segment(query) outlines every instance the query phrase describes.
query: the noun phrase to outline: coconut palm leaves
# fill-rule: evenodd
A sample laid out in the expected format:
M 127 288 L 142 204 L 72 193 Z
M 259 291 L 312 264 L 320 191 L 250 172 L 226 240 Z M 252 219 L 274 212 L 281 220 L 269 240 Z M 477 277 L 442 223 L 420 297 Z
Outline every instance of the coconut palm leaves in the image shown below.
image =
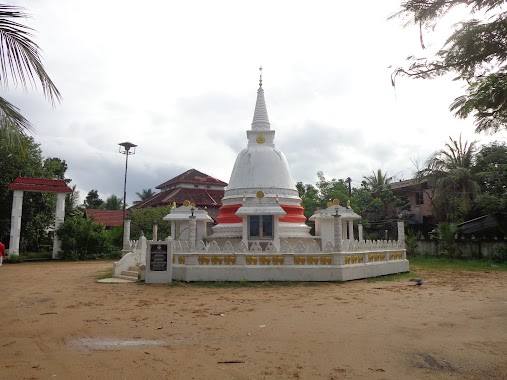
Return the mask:
M 466 142 L 463 143 L 460 136 L 459 140 L 455 140 L 450 137 L 450 142 L 445 144 L 445 149 L 436 152 L 428 159 L 427 163 L 426 176 L 435 178 L 438 194 L 435 198 L 435 211 L 445 211 L 446 219 L 451 222 L 462 220 L 471 210 L 471 201 L 481 189 L 472 170 L 474 163 L 474 155 L 476 151 L 476 147 L 475 142 L 470 143 Z
M 367 190 L 371 192 L 374 196 L 385 190 L 389 189 L 389 184 L 393 177 L 387 177 L 387 172 L 383 173 L 381 169 L 378 169 L 376 174 L 374 171 L 371 176 L 363 176 L 362 186 Z
M 0 81 L 3 86 L 8 86 L 11 80 L 15 86 L 21 85 L 25 90 L 30 83 L 33 87 L 40 81 L 44 95 L 53 104 L 61 99 L 60 93 L 44 69 L 40 55 L 40 48 L 32 39 L 32 29 L 15 21 L 16 19 L 29 17 L 18 7 L 0 4 Z M 33 127 L 28 120 L 24 118 L 16 107 L 0 96 L 0 128 L 10 128 L 22 133 L 33 130 Z
M 136 195 L 141 199 L 139 200 L 145 200 L 151 197 L 155 194 L 151 188 L 147 189 L 143 189 L 141 193 L 137 192 L 136 191 Z

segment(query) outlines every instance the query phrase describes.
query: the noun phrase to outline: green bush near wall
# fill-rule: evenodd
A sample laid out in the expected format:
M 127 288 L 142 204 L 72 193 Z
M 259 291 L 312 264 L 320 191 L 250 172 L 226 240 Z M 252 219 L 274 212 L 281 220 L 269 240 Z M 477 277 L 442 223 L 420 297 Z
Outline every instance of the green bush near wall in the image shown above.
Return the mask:
M 95 259 L 109 257 L 116 254 L 119 249 L 114 245 L 112 234 L 104 229 L 102 225 L 95 223 L 88 219 L 86 219 L 78 216 L 65 219 L 56 232 L 61 242 L 61 250 L 58 258 L 64 260 L 78 260 Z

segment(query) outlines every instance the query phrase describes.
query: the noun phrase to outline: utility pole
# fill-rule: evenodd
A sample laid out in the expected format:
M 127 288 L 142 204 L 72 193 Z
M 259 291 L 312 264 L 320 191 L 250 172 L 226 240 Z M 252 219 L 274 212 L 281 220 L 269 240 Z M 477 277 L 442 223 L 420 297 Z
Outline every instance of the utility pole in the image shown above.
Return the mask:
M 349 177 L 348 176 L 345 182 L 349 183 L 348 184 L 348 194 L 350 198 L 351 196 L 351 178 Z

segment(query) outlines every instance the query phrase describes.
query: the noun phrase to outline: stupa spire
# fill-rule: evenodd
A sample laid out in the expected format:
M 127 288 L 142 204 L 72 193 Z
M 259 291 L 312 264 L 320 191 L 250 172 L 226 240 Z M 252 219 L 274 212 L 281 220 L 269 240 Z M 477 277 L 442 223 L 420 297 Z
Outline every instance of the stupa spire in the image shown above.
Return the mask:
M 262 131 L 266 130 L 270 130 L 270 125 L 268 117 L 267 110 L 264 97 L 264 91 L 262 87 L 262 65 L 259 69 L 260 73 L 259 86 L 257 93 L 257 98 L 256 103 L 252 125 L 252 130 Z

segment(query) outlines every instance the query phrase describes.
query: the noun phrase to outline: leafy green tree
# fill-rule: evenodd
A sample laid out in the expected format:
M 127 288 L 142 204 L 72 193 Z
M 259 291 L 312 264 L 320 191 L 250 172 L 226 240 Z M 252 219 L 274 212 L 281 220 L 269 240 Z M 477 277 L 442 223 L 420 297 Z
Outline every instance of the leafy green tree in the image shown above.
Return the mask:
M 317 189 L 319 190 L 320 202 L 320 207 L 323 208 L 327 207 L 327 202 L 335 200 L 333 199 L 338 199 L 342 205 L 346 205 L 349 198 L 348 193 L 348 184 L 342 179 L 335 179 L 327 180 L 321 171 L 317 172 L 318 181 L 316 184 Z
M 482 146 L 475 156 L 475 164 L 472 169 L 472 172 L 475 176 L 480 187 L 480 193 L 473 199 L 473 211 L 472 218 L 499 212 L 507 213 L 507 144 L 499 142 L 492 142 L 494 143 Z
M 152 239 L 153 231 L 153 225 L 158 224 L 158 239 L 160 240 L 164 239 L 168 236 L 170 236 L 170 223 L 166 221 L 163 221 L 163 217 L 170 213 L 172 206 L 165 206 L 163 207 L 152 207 L 135 209 L 131 209 L 129 214 L 131 221 L 131 237 L 134 239 L 138 239 L 141 235 L 141 231 L 147 239 Z
M 103 208 L 104 205 L 104 201 L 100 198 L 98 194 L 98 190 L 91 190 L 86 197 L 84 203 L 84 207 L 87 209 L 99 209 Z
M 354 210 L 361 215 L 366 226 L 371 225 L 370 228 L 378 231 L 382 230 L 396 230 L 393 221 L 397 219 L 399 214 L 403 210 L 411 209 L 408 199 L 396 197 L 392 191 L 390 185 L 393 177 L 388 177 L 387 172 L 383 173 L 381 169 L 377 169 L 377 172 L 373 171 L 371 176 L 364 176 L 361 185 L 361 189 L 355 189 L 353 192 Z M 374 238 L 383 238 L 379 231 Z M 393 236 L 391 232 L 389 236 Z
M 302 207 L 304 207 L 304 215 L 308 218 L 312 216 L 319 207 L 320 209 L 321 200 L 318 193 L 318 189 L 314 186 L 310 184 L 303 184 L 302 182 L 298 182 L 296 185 L 299 195 L 302 200 Z
M 47 158 L 44 160 L 43 167 L 47 174 L 47 178 L 58 180 L 65 180 L 68 184 L 72 180 L 65 178 L 65 174 L 68 168 L 66 161 L 59 158 L 51 157 L 53 158 Z
M 123 202 L 122 199 L 113 194 L 114 195 L 112 195 L 106 199 L 106 201 L 103 206 L 106 210 L 122 210 L 123 206 Z
M 15 85 L 21 84 L 26 89 L 28 84 L 36 85 L 36 78 L 41 85 L 44 95 L 54 105 L 55 101 L 61 99 L 61 95 L 45 70 L 41 59 L 39 46 L 32 39 L 32 29 L 17 22 L 18 19 L 29 17 L 21 8 L 8 5 L 0 5 L 0 81 L 6 88 L 11 80 Z M 0 96 L 0 128 L 20 133 L 34 129 L 29 121 L 22 116 L 17 107 L 16 107 Z
M 47 173 L 43 166 L 43 160 L 39 144 L 35 143 L 33 138 L 19 133 L 16 138 L 17 144 L 12 144 L 10 128 L 0 128 L 0 169 L 0 234 L 5 237 L 9 235 L 10 231 L 12 204 L 12 193 L 8 189 L 8 185 L 14 181 L 18 176 L 48 178 Z M 26 243 L 31 249 L 37 249 L 40 244 L 50 244 L 43 240 L 48 239 L 46 231 L 54 221 L 54 217 L 56 197 L 52 194 L 25 192 L 23 199 L 23 212 L 21 230 L 22 242 Z
M 455 112 L 455 117 L 464 118 L 473 115 L 477 132 L 496 132 L 507 128 L 507 98 L 506 94 L 507 84 L 507 12 L 504 6 L 506 0 L 410 0 L 402 2 L 402 8 L 394 17 L 406 17 L 421 28 L 421 44 L 424 49 L 422 29 L 433 31 L 441 17 L 456 7 L 464 5 L 474 18 L 457 24 L 455 28 L 435 57 L 424 58 L 410 57 L 408 67 L 396 69 L 392 76 L 393 86 L 397 76 L 402 75 L 414 78 L 432 78 L 450 73 L 455 74 L 455 80 L 463 81 L 467 85 L 465 94 L 455 99 L 449 108 Z
M 137 192 L 136 191 L 136 195 L 140 198 L 138 199 L 142 200 L 140 201 L 145 200 L 151 197 L 155 194 L 151 188 L 147 189 L 143 189 L 141 193 Z
M 436 152 L 428 159 L 427 163 L 426 176 L 436 178 L 436 186 L 437 194 L 433 199 L 433 208 L 439 221 L 456 222 L 463 221 L 470 212 L 472 207 L 472 201 L 479 192 L 480 188 L 476 176 L 473 172 L 474 156 L 476 149 L 475 143 L 462 142 L 460 136 L 459 140 L 455 140 L 450 137 L 450 142 L 445 144 L 445 148 Z

